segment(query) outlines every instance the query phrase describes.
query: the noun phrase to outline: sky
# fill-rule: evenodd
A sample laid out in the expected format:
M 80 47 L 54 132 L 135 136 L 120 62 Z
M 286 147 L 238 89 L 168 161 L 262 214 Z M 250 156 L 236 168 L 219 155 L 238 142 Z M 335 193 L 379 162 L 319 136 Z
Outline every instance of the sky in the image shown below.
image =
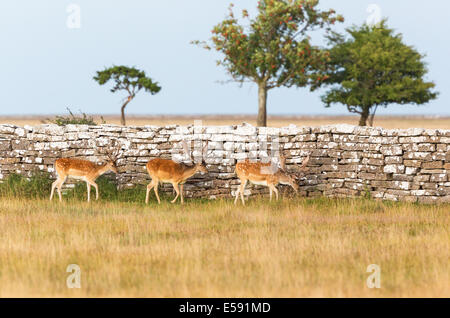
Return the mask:
M 2 47 L 0 62 L 0 115 L 62 114 L 67 108 L 93 114 L 118 114 L 125 94 L 109 92 L 108 87 L 98 85 L 92 78 L 97 71 L 113 65 L 137 66 L 162 85 L 162 91 L 155 96 L 142 92 L 127 107 L 127 114 L 255 114 L 257 110 L 257 85 L 246 84 L 242 87 L 235 83 L 223 84 L 228 78 L 223 68 L 215 65 L 219 55 L 190 44 L 191 40 L 205 40 L 211 37 L 211 28 L 225 17 L 230 0 L 150 0 L 146 1 L 138 0 L 2 0 L 0 4 L 0 39 Z M 442 0 L 421 1 L 417 0 L 320 0 L 320 8 L 333 8 L 347 20 L 336 29 L 341 31 L 346 27 L 362 23 L 375 14 L 367 11 L 370 4 L 377 4 L 382 16 L 388 18 L 388 25 L 403 34 L 404 42 L 415 47 L 424 57 L 430 71 L 426 79 L 436 82 L 439 98 L 423 106 L 396 105 L 380 110 L 379 114 L 415 115 L 450 115 L 449 41 L 450 21 L 449 16 L 450 2 Z M 340 104 L 326 109 L 320 99 L 321 91 L 311 93 L 307 88 L 281 88 L 269 92 L 267 113 L 285 115 L 347 114 L 346 108 Z M 255 12 L 257 0 L 238 0 L 235 9 L 249 8 L 250 14 Z M 321 34 L 314 34 L 313 41 L 321 43 Z M 72 5 L 79 9 L 79 26 L 76 20 L 76 10 Z

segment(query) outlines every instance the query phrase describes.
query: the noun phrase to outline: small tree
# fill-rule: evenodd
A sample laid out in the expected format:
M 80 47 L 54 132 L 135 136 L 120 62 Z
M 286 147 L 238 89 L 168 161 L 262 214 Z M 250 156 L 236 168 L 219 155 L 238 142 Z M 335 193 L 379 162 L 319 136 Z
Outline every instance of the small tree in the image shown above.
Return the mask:
M 423 104 L 437 97 L 437 93 L 431 91 L 436 85 L 432 82 L 427 82 L 423 79 L 427 72 L 426 66 L 422 60 L 423 56 L 418 53 L 413 47 L 403 44 L 401 34 L 394 34 L 393 30 L 386 27 L 386 20 L 379 25 L 373 27 L 366 25 L 359 27 L 353 27 L 346 30 L 350 38 L 337 34 L 330 36 L 330 42 L 333 46 L 330 50 L 331 61 L 329 71 L 325 76 L 326 80 L 320 83 L 324 85 L 332 85 L 331 89 L 321 97 L 327 108 L 334 103 L 340 103 L 346 106 L 349 112 L 360 114 L 359 126 L 366 126 L 368 121 L 371 126 L 378 106 L 386 107 L 391 104 Z
M 233 12 L 231 4 L 229 16 L 212 29 L 213 35 L 209 42 L 194 41 L 195 44 L 203 44 L 206 49 L 213 48 L 223 54 L 223 58 L 218 61 L 218 65 L 222 65 L 233 80 L 242 83 L 248 81 L 258 84 L 258 111 L 257 126 L 267 126 L 267 94 L 270 89 L 281 87 L 303 87 L 314 84 L 322 79 L 320 73 L 326 65 L 328 58 L 328 53 L 311 44 L 307 33 L 315 29 L 322 28 L 328 29 L 337 21 L 343 21 L 342 16 L 336 15 L 334 10 L 321 11 L 317 8 L 319 0 L 261 0 L 257 6 L 258 14 L 254 19 L 250 19 L 247 10 L 243 10 L 242 17 L 249 23 L 245 27 L 239 23 Z
M 126 125 L 125 116 L 125 108 L 134 98 L 139 91 L 143 89 L 153 95 L 159 92 L 161 89 L 157 82 L 153 82 L 151 78 L 147 77 L 144 71 L 139 70 L 133 67 L 121 66 L 114 66 L 103 71 L 98 71 L 96 76 L 93 78 L 102 86 L 112 79 L 114 81 L 114 85 L 110 92 L 115 92 L 121 90 L 125 91 L 128 95 L 121 108 L 121 124 Z

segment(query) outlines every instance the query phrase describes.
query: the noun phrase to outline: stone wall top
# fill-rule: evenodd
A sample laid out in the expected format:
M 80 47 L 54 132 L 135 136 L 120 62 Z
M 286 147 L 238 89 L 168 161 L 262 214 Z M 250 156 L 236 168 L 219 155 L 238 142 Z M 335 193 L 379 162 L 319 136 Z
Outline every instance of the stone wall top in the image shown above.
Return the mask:
M 425 135 L 426 136 L 450 136 L 450 129 L 431 129 L 419 128 L 397 129 L 388 129 L 380 127 L 364 127 L 346 124 L 341 124 L 317 126 L 301 126 L 291 125 L 284 127 L 256 127 L 246 123 L 239 125 L 207 126 L 196 126 L 196 130 L 201 129 L 198 133 L 214 134 L 229 133 L 235 133 L 244 135 L 255 134 L 271 134 L 292 135 L 312 133 L 324 133 L 351 134 L 367 136 L 400 136 L 409 137 Z M 92 131 L 115 132 L 158 131 L 165 130 L 170 131 L 178 129 L 181 133 L 192 133 L 194 129 L 195 125 L 185 125 L 187 126 L 175 125 L 157 126 L 153 125 L 135 126 L 123 126 L 111 124 L 104 124 L 95 126 L 81 125 L 73 125 L 59 126 L 55 124 L 44 124 L 32 126 L 28 125 L 22 126 L 24 127 L 8 124 L 0 124 L 0 134 L 14 134 L 19 136 L 23 136 L 27 133 L 38 133 L 56 135 L 62 135 L 69 132 L 83 132 Z

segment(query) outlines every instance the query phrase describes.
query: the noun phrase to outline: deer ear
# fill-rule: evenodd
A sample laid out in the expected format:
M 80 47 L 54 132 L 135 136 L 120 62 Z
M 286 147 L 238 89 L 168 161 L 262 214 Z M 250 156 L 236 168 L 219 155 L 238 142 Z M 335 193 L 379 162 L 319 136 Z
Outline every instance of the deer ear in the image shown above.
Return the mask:
M 286 157 L 284 155 L 283 151 L 280 151 L 279 154 L 279 163 L 281 170 L 286 171 Z
M 308 170 L 307 166 L 310 160 L 310 156 L 309 156 L 305 158 L 302 163 L 300 167 L 301 172 L 302 171 L 304 171 Z

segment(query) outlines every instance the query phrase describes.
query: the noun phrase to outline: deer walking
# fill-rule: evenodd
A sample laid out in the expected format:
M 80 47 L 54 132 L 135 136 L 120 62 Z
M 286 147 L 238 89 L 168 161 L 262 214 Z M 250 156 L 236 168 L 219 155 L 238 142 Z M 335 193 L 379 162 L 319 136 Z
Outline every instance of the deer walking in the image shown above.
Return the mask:
M 203 154 L 208 145 L 208 142 L 202 150 L 202 161 L 190 166 L 183 163 L 178 163 L 172 160 L 158 158 L 149 161 L 146 166 L 148 172 L 152 180 L 150 184 L 147 187 L 145 203 L 148 204 L 150 191 L 153 189 L 159 204 L 161 203 L 158 193 L 158 189 L 159 183 L 171 183 L 176 193 L 175 197 L 170 203 L 175 203 L 179 196 L 182 204 L 184 204 L 184 199 L 183 192 L 184 184 L 187 180 L 198 172 L 203 174 L 208 172 L 203 159 Z M 192 155 L 189 151 L 186 142 L 183 140 L 183 146 L 184 150 L 189 156 L 191 161 L 194 162 Z
M 54 165 L 57 175 L 57 180 L 52 185 L 50 200 L 53 198 L 55 188 L 57 189 L 60 203 L 62 199 L 61 189 L 68 176 L 69 177 L 85 181 L 87 186 L 87 201 L 90 202 L 90 195 L 91 185 L 96 189 L 96 200 L 100 199 L 99 198 L 98 185 L 94 182 L 97 178 L 107 172 L 111 171 L 117 174 L 118 172 L 116 164 L 116 161 L 118 157 L 118 149 L 116 149 L 114 154 L 110 152 L 106 154 L 108 159 L 105 163 L 98 165 L 97 164 L 87 160 L 76 159 L 72 158 L 61 158 L 56 160 Z
M 297 194 L 299 187 L 296 182 L 297 176 L 293 174 L 290 174 L 286 171 L 285 160 L 284 156 L 280 156 L 280 163 L 281 169 L 274 170 L 272 163 L 250 162 L 248 159 L 242 162 L 236 164 L 235 172 L 240 180 L 241 182 L 239 189 L 236 191 L 234 204 L 236 205 L 240 194 L 243 205 L 245 205 L 244 192 L 247 182 L 257 185 L 268 186 L 270 193 L 270 201 L 272 201 L 273 191 L 276 196 L 276 201 L 279 198 L 278 189 L 275 187 L 279 184 L 290 185 Z M 309 161 L 309 155 L 302 163 L 299 170 L 302 171 L 306 170 L 306 166 Z

